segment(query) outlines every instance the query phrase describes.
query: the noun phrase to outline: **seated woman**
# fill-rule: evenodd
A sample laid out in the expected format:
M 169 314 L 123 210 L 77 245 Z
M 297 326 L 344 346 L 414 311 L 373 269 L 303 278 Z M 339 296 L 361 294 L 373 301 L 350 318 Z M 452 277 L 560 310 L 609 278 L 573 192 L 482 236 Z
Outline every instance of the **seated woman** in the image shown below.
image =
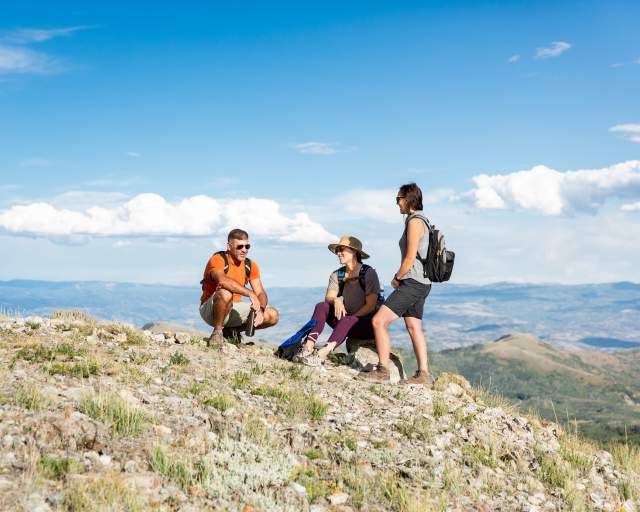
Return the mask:
M 316 322 L 315 326 L 307 336 L 301 354 L 295 359 L 309 366 L 320 366 L 329 354 L 349 336 L 356 338 L 370 339 L 374 337 L 371 321 L 379 306 L 381 296 L 379 278 L 374 268 L 361 263 L 370 256 L 362 250 L 362 243 L 357 238 L 350 236 L 343 236 L 339 242 L 328 246 L 329 250 L 337 255 L 342 267 L 331 274 L 324 301 L 317 304 L 312 317 Z M 317 351 L 313 349 L 327 322 L 333 329 L 326 346 Z

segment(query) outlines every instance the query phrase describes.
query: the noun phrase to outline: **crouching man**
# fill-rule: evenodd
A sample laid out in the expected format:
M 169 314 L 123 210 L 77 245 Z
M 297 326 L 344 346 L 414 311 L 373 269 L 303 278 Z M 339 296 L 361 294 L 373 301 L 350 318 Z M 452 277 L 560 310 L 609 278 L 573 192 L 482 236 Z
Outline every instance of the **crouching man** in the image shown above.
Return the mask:
M 251 308 L 255 311 L 254 325 L 258 330 L 275 325 L 279 318 L 277 310 L 268 306 L 268 298 L 261 282 L 258 264 L 246 257 L 250 248 L 248 232 L 240 229 L 234 229 L 229 232 L 226 251 L 215 252 L 207 262 L 204 272 L 204 278 L 201 282 L 203 291 L 201 298 L 200 315 L 205 322 L 215 329 L 207 342 L 207 346 L 224 343 L 225 334 L 236 328 L 236 332 L 245 327 Z M 242 302 L 242 296 L 248 297 L 249 302 Z M 251 285 L 251 290 L 246 287 L 247 283 Z

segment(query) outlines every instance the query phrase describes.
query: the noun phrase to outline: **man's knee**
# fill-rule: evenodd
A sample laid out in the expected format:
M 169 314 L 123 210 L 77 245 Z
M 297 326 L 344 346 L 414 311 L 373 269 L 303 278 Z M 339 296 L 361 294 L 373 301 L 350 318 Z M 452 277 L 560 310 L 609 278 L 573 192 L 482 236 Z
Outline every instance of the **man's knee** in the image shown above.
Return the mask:
M 269 306 L 264 310 L 264 321 L 267 326 L 272 326 L 277 324 L 279 320 L 279 311 Z
M 233 299 L 233 293 L 225 289 L 220 288 L 214 293 L 213 297 L 213 301 L 214 305 L 222 305 L 227 306 Z

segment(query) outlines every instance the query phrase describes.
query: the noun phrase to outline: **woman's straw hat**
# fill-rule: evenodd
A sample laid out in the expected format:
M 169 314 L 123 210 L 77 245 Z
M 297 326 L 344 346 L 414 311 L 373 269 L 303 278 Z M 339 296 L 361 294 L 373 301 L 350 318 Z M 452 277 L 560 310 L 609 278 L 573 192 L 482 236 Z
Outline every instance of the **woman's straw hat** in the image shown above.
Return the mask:
M 328 249 L 335 254 L 336 247 L 343 246 L 348 247 L 358 252 L 362 259 L 368 259 L 369 255 L 362 250 L 362 244 L 360 240 L 355 237 L 346 235 L 341 237 L 338 243 L 329 244 Z

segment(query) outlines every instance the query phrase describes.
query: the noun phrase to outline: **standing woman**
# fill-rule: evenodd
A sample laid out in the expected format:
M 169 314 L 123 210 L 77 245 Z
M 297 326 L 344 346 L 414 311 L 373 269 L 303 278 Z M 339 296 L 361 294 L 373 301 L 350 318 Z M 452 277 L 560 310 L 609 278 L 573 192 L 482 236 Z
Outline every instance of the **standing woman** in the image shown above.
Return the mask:
M 430 387 L 433 382 L 428 366 L 426 342 L 422 327 L 422 319 L 425 300 L 431 289 L 431 282 L 424 274 L 422 262 L 416 257 L 419 252 L 421 259 L 426 259 L 429 242 L 429 234 L 423 214 L 422 191 L 414 182 L 400 186 L 396 201 L 401 214 L 407 215 L 403 234 L 399 242 L 401 255 L 401 264 L 391 283 L 395 291 L 385 301 L 372 320 L 379 362 L 373 371 L 361 374 L 361 378 L 376 382 L 387 382 L 390 377 L 389 370 L 391 345 L 388 329 L 391 322 L 403 317 L 408 332 L 411 338 L 418 365 L 418 369 L 414 376 L 405 380 L 405 384 L 424 384 Z

